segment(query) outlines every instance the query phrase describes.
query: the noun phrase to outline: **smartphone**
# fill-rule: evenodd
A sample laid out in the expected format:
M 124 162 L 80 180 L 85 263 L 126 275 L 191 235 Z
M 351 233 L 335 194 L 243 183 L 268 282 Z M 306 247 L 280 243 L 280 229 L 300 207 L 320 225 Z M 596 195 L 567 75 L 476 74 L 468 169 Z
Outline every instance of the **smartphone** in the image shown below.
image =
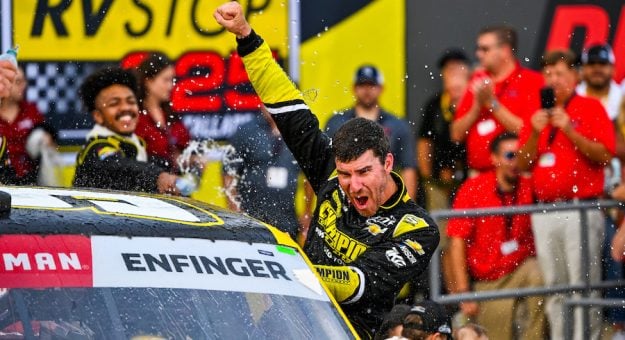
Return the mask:
M 541 104 L 541 108 L 546 109 L 550 109 L 554 107 L 555 105 L 555 97 L 554 93 L 553 88 L 549 87 L 544 87 L 540 89 Z

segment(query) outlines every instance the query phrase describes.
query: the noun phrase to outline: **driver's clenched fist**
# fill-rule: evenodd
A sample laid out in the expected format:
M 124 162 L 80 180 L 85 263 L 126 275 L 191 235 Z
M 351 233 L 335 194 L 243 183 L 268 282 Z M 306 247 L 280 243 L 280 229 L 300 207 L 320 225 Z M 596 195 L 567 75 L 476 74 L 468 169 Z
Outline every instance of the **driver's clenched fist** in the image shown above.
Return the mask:
M 248 36 L 252 30 L 244 15 L 243 9 L 239 3 L 235 1 L 231 1 L 218 7 L 213 14 L 216 21 L 230 32 L 233 33 L 240 38 Z

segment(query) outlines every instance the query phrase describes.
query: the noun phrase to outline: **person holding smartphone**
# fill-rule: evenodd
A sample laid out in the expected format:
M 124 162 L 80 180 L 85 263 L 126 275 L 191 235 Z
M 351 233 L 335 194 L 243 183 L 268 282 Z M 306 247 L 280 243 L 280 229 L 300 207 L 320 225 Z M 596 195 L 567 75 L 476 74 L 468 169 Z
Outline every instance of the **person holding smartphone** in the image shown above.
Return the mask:
M 578 75 L 575 54 L 570 51 L 560 50 L 549 52 L 543 57 L 542 70 L 546 85 L 553 89 L 553 108 L 543 102 L 543 107 L 534 113 L 529 124 L 522 129 L 520 136 L 521 148 L 519 154 L 519 165 L 521 169 L 531 171 L 534 188 L 534 194 L 538 201 L 546 203 L 588 200 L 594 200 L 602 196 L 604 184 L 603 168 L 615 154 L 615 137 L 612 129 L 606 129 L 611 123 L 606 111 L 598 100 L 575 94 Z M 586 210 L 588 224 L 587 237 L 590 254 L 590 273 L 582 273 L 580 248 L 581 242 L 581 232 L 580 211 L 574 210 L 534 213 L 531 218 L 537 254 L 546 285 L 571 284 L 583 284 L 585 275 L 590 275 L 591 284 L 601 281 L 601 249 L 605 224 L 603 212 L 597 209 Z M 551 326 L 551 339 L 563 339 L 563 316 L 562 303 L 565 296 L 560 294 L 547 297 L 546 310 Z M 591 319 L 592 339 L 597 339 L 600 332 L 600 311 L 591 309 Z M 575 339 L 581 339 L 582 334 L 581 311 L 575 317 Z M 549 98 L 546 89 L 542 96 L 545 102 Z

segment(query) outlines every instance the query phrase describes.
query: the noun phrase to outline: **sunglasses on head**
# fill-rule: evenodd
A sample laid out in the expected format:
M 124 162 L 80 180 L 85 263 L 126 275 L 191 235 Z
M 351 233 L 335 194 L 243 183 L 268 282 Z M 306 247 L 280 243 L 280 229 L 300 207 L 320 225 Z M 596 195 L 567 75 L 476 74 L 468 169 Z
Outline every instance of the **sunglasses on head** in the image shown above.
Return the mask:
M 508 160 L 512 160 L 516 158 L 517 156 L 516 152 L 510 151 L 508 151 L 503 154 L 503 157 Z

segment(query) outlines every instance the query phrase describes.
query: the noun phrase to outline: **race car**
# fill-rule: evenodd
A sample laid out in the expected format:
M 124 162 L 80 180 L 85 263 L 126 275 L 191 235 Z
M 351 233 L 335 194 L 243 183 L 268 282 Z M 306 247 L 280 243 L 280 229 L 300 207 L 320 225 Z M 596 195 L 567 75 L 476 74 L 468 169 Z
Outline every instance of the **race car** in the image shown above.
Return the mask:
M 186 198 L 107 191 L 0 186 L 0 339 L 221 339 L 225 338 L 260 339 L 355 339 L 353 329 L 322 284 L 301 249 L 284 233 L 260 221 Z

